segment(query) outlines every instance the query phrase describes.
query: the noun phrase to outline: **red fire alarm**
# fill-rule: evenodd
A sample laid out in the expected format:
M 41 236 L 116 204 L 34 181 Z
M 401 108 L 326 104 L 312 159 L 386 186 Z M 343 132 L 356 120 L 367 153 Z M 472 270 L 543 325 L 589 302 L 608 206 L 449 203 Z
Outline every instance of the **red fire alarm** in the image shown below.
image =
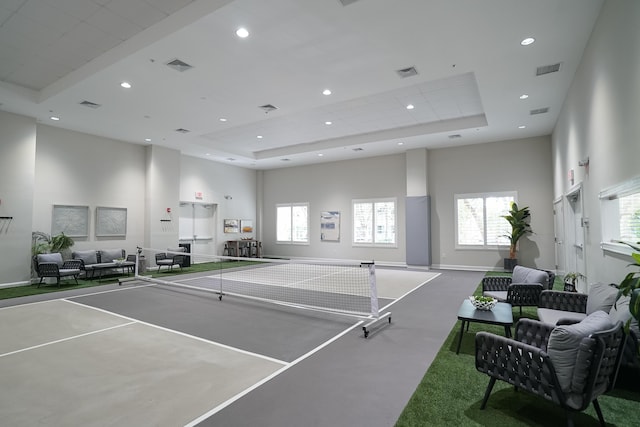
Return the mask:
M 167 207 L 169 208 L 166 208 L 166 212 L 169 213 L 171 213 L 171 208 Z

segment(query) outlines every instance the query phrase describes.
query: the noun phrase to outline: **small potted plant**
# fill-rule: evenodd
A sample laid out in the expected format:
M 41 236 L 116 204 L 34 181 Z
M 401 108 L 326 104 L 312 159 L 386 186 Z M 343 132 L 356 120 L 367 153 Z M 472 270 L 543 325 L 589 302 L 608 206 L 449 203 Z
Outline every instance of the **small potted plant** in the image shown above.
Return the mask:
M 563 281 L 564 283 L 564 291 L 577 292 L 577 284 L 580 279 L 585 279 L 585 276 L 578 272 L 569 272 L 564 275 Z
M 512 201 L 508 215 L 503 216 L 509 223 L 511 226 L 511 233 L 503 236 L 508 238 L 510 243 L 509 252 L 509 258 L 504 258 L 504 268 L 508 271 L 513 271 L 514 266 L 517 265 L 517 244 L 520 238 L 527 234 L 532 232 L 529 222 L 530 212 L 528 207 L 519 208 L 515 202 Z

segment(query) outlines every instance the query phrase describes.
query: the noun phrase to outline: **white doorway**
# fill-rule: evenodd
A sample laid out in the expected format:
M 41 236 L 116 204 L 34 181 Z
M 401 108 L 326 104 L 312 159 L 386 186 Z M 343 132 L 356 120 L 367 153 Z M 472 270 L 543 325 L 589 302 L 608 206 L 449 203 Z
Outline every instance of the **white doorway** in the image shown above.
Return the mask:
M 563 275 L 567 272 L 565 259 L 566 257 L 565 236 L 564 223 L 565 218 L 564 215 L 564 200 L 562 197 L 554 201 L 553 207 L 554 219 L 554 224 L 555 260 L 555 264 L 556 274 Z
M 190 252 L 199 254 L 212 255 L 216 255 L 216 240 L 215 229 L 217 210 L 217 205 L 211 204 L 188 202 L 180 202 L 179 235 L 180 244 L 190 247 Z M 212 260 L 205 258 L 196 256 L 191 259 L 191 263 L 207 262 Z
M 580 273 L 585 279 L 579 279 L 577 285 L 577 291 L 587 293 L 585 243 L 585 236 L 583 212 L 583 206 L 582 185 L 578 184 L 565 195 L 567 203 L 565 211 L 566 259 L 566 267 L 568 271 Z

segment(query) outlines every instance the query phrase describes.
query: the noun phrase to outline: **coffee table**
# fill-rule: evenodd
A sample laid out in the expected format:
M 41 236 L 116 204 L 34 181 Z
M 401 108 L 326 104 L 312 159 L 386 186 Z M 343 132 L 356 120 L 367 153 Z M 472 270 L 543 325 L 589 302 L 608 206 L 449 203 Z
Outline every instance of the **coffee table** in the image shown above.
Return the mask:
M 462 321 L 460 333 L 456 353 L 458 355 L 466 323 L 468 329 L 469 323 L 473 322 L 497 325 L 504 326 L 505 330 L 505 336 L 511 338 L 511 327 L 513 323 L 512 304 L 506 303 L 498 302 L 492 310 L 479 310 L 474 307 L 469 299 L 465 299 L 460 307 L 458 314 L 458 319 Z

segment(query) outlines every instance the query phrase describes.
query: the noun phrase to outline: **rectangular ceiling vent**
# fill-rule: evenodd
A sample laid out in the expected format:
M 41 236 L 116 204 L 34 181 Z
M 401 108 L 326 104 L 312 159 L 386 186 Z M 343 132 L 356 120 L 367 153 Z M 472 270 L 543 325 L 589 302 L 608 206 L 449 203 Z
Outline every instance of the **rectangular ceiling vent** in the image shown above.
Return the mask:
M 447 136 L 449 137 L 447 138 L 452 139 L 457 139 L 462 137 L 462 135 L 460 134 L 452 134 Z
M 357 152 L 364 151 L 363 148 L 357 147 L 358 148 L 353 148 L 353 151 Z
M 80 101 L 80 105 L 91 108 L 96 109 L 102 106 L 101 105 L 96 103 L 95 103 L 85 100 L 81 102 Z
M 177 128 L 179 129 L 174 130 L 179 133 L 186 134 L 190 132 L 190 130 L 182 128 Z
M 263 110 L 265 113 L 266 114 L 270 112 L 278 109 L 279 108 L 271 104 L 265 104 L 258 107 Z
M 178 59 L 174 59 L 174 60 L 168 62 L 166 65 L 180 72 L 184 72 L 194 67 Z
M 417 75 L 418 73 L 415 67 L 407 67 L 409 68 L 399 69 L 401 70 L 396 70 L 396 72 L 401 78 L 405 78 Z
M 548 107 L 544 107 L 542 108 L 541 108 L 530 110 L 530 115 L 535 115 L 547 113 L 549 110 L 549 108 Z
M 560 69 L 561 63 L 556 63 L 556 64 L 541 66 L 537 67 L 536 72 L 536 76 L 539 76 L 551 73 L 558 72 Z
M 359 0 L 339 0 L 339 1 L 343 6 L 347 6 L 358 1 Z

